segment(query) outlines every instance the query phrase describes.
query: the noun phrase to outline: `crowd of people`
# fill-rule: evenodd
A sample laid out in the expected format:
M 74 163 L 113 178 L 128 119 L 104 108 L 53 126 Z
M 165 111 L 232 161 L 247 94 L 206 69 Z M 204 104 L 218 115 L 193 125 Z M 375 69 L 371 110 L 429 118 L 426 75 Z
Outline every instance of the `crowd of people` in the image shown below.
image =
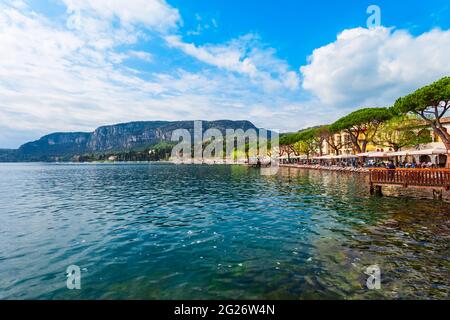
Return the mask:
M 287 161 L 280 162 L 283 164 L 291 164 L 303 166 L 317 166 L 325 168 L 335 167 L 342 168 L 364 169 L 377 168 L 384 168 L 393 170 L 398 168 L 411 169 L 434 169 L 439 167 L 431 161 L 427 162 L 401 161 L 396 163 L 392 160 L 387 161 L 377 160 L 371 160 L 364 162 L 360 160 L 356 159 L 348 159 L 344 161 L 335 161 L 313 160 Z
M 431 161 L 429 162 L 410 162 L 404 161 L 397 164 L 395 164 L 392 160 L 387 162 L 385 161 L 381 161 L 370 163 L 368 163 L 367 167 L 380 168 L 394 169 L 398 168 L 413 169 L 430 169 L 437 168 L 436 164 L 432 163 Z

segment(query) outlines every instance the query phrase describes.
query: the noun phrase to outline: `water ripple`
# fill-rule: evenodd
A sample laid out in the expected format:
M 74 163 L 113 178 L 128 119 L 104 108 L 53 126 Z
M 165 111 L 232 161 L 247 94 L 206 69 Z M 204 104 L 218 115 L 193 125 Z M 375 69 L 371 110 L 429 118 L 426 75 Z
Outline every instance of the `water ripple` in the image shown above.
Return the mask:
M 384 199 L 369 197 L 365 177 L 329 172 L 284 169 L 275 177 L 261 176 L 258 170 L 239 166 L 103 165 L 38 164 L 0 164 L 0 298 L 18 299 L 204 299 L 277 298 L 294 299 L 448 298 L 449 260 L 448 253 L 450 204 L 430 201 L 426 193 L 405 193 L 396 189 L 387 189 Z M 375 264 L 382 268 L 384 289 L 376 292 L 365 289 L 365 267 Z M 70 291 L 65 288 L 65 269 L 74 263 L 82 268 L 82 291 Z

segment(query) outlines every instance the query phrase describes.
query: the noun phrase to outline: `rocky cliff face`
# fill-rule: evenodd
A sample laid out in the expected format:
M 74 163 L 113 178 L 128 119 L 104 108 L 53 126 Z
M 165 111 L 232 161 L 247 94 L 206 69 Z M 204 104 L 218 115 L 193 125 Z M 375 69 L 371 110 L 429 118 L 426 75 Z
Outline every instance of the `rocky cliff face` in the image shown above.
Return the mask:
M 53 133 L 43 137 L 39 140 L 27 143 L 23 145 L 17 150 L 13 152 L 9 150 L 9 155 L 14 154 L 15 161 L 46 161 L 89 153 L 121 152 L 150 147 L 158 143 L 171 140 L 172 132 L 177 129 L 188 129 L 193 136 L 194 126 L 194 121 L 178 121 L 174 122 L 164 121 L 149 121 L 145 122 L 134 122 L 100 127 L 91 133 L 80 132 L 66 133 Z M 256 128 L 250 121 L 239 121 L 221 120 L 219 121 L 203 122 L 203 132 L 211 128 L 215 128 L 219 130 L 224 134 L 226 129 L 240 129 L 247 130 Z
M 182 128 L 190 126 L 188 124 L 165 122 L 134 122 L 130 123 L 101 127 L 93 132 L 87 144 L 87 149 L 94 152 L 112 150 L 129 150 L 157 143 L 161 141 L 169 141 L 171 138 L 171 132 L 178 127 Z
M 54 157 L 82 153 L 86 152 L 86 145 L 90 137 L 90 133 L 84 133 L 81 132 L 77 133 L 54 133 L 47 135 L 36 141 L 27 143 L 23 145 L 18 149 L 18 153 L 22 160 L 26 160 L 28 158 L 38 159 L 42 157 Z

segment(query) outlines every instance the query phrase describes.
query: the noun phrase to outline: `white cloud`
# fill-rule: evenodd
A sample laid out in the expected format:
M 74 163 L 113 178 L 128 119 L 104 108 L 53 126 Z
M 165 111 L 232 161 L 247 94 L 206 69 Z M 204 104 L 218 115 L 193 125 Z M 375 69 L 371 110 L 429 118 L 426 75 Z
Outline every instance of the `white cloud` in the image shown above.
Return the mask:
M 156 64 L 159 58 L 150 53 L 134 50 L 132 45 L 124 47 L 124 43 L 134 43 L 139 40 L 134 35 L 123 31 L 123 27 L 116 28 L 95 16 L 91 16 L 90 24 L 83 25 L 83 31 L 70 29 L 28 9 L 19 9 L 0 3 L 0 80 L 0 147 L 16 147 L 22 143 L 54 131 L 91 131 L 99 125 L 137 120 L 247 119 L 260 108 L 275 109 L 279 105 L 278 100 L 284 92 L 274 92 L 265 95 L 259 81 L 248 81 L 248 72 L 230 72 L 229 68 L 202 67 L 198 72 L 189 72 L 177 67 L 157 72 L 129 69 L 122 64 L 126 59 L 137 58 Z M 267 74 L 266 82 L 274 81 L 279 87 L 283 80 L 290 86 L 295 85 L 296 78 L 289 74 L 287 65 L 276 59 L 271 52 L 256 50 L 250 55 L 257 66 L 261 68 L 260 59 L 268 59 L 276 72 L 285 72 L 286 79 L 273 79 Z M 259 78 L 265 73 L 257 69 Z M 256 124 L 265 126 L 257 118 Z
M 242 52 L 242 49 L 236 45 L 217 45 L 219 46 L 207 45 L 202 47 L 198 47 L 191 43 L 184 43 L 179 36 L 167 36 L 166 39 L 169 45 L 180 49 L 187 54 L 192 56 L 205 63 L 236 72 L 246 74 L 251 76 L 256 74 L 257 70 L 256 66 L 252 62 L 250 58 L 244 56 L 245 52 Z
M 399 97 L 442 77 L 450 74 L 450 66 L 448 59 L 450 48 L 450 31 L 434 30 L 427 32 L 415 37 L 406 31 L 389 29 L 384 27 L 380 27 L 371 30 L 360 28 L 346 30 L 339 34 L 336 41 L 315 50 L 309 59 L 309 64 L 301 68 L 303 76 L 303 88 L 315 94 L 322 102 L 331 107 L 354 108 L 364 106 L 389 106 Z
M 90 41 L 81 34 L 65 29 L 56 28 L 50 21 L 30 11 L 20 11 L 15 8 L 6 6 L 0 4 L 0 77 L 0 140 L 2 147 L 20 143 L 6 138 L 6 132 L 13 130 L 20 132 L 21 140 L 25 132 L 29 132 L 30 138 L 55 130 L 59 131 L 93 129 L 99 124 L 132 119 L 139 119 L 138 115 L 147 116 L 165 116 L 163 111 L 150 108 L 157 104 L 149 98 L 165 90 L 156 82 L 144 81 L 124 67 L 113 67 L 113 63 L 119 63 L 124 59 L 132 57 L 150 61 L 152 56 L 146 52 L 130 50 L 124 53 L 118 53 L 113 50 L 90 46 Z
M 153 62 L 154 58 L 153 55 L 147 52 L 141 51 L 130 50 L 122 53 L 118 53 L 112 52 L 110 55 L 110 60 L 114 63 L 119 64 L 128 59 L 133 58 L 139 59 L 146 62 Z
M 11 5 L 16 8 L 19 9 L 24 9 L 28 7 L 26 3 L 22 0 L 13 0 L 12 2 L 11 0 Z
M 204 63 L 229 71 L 238 73 L 247 76 L 254 81 L 259 82 L 268 90 L 274 90 L 284 88 L 294 90 L 299 87 L 299 78 L 296 72 L 290 70 L 286 62 L 276 58 L 274 49 L 262 47 L 258 39 L 255 35 L 249 34 L 236 39 L 232 40 L 227 43 L 218 45 L 208 44 L 201 46 L 196 46 L 195 44 L 183 42 L 180 36 L 171 35 L 165 37 L 168 44 L 173 47 L 178 49 Z
M 198 44 L 184 42 L 177 27 L 181 22 L 178 11 L 163 1 L 147 0 L 111 1 L 65 1 L 70 7 L 65 17 L 69 22 L 67 26 L 58 19 L 50 19 L 31 10 L 24 1 L 16 0 L 13 5 L 0 0 L 0 147 L 15 147 L 24 142 L 54 131 L 94 130 L 99 125 L 137 120 L 247 119 L 267 128 L 295 131 L 303 127 L 330 122 L 350 109 L 366 104 L 381 105 L 392 102 L 398 96 L 449 73 L 449 63 L 444 59 L 449 51 L 449 31 L 434 30 L 415 38 L 405 31 L 352 29 L 344 31 L 334 43 L 314 51 L 309 64 L 301 69 L 304 79 L 302 87 L 317 96 L 312 98 L 299 88 L 299 74 L 293 71 L 287 62 L 278 58 L 274 49 L 264 45 L 258 37 L 251 34 L 220 44 Z M 125 65 L 128 59 L 141 59 L 148 68 L 132 69 Z M 157 46 L 158 52 L 143 52 L 140 41 Z M 190 71 L 184 68 L 185 57 L 193 58 Z
M 170 6 L 163 0 L 134 0 L 130 1 L 116 0 L 63 0 L 67 6 L 68 12 L 75 14 L 80 14 L 82 18 L 85 14 L 90 17 L 95 17 L 103 21 L 112 21 L 117 18 L 124 27 L 129 27 L 141 24 L 147 28 L 156 29 L 160 31 L 165 31 L 171 28 L 175 28 L 180 21 L 180 16 L 178 10 Z
M 127 1 L 115 0 L 106 1 L 102 0 L 61 0 L 66 6 L 67 18 L 66 27 L 85 41 L 87 45 L 96 51 L 101 50 L 109 50 L 122 45 L 130 45 L 138 43 L 141 40 L 148 40 L 153 34 L 166 34 L 177 29 L 182 23 L 178 10 L 170 6 L 163 0 L 129 0 Z

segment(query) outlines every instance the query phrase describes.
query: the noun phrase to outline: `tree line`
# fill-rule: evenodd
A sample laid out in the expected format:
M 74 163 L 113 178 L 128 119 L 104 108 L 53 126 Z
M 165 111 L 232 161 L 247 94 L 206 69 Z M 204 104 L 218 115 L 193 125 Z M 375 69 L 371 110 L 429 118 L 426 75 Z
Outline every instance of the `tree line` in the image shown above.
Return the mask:
M 437 81 L 397 100 L 392 107 L 370 108 L 362 108 L 343 117 L 331 124 L 307 129 L 291 134 L 285 134 L 280 137 L 280 144 L 287 153 L 298 155 L 303 154 L 309 156 L 317 151 L 323 156 L 323 146 L 325 142 L 337 156 L 342 148 L 352 148 L 355 153 L 365 153 L 369 144 L 379 145 L 397 151 L 402 148 L 431 142 L 430 128 L 443 142 L 447 150 L 450 150 L 450 135 L 441 122 L 450 108 L 450 77 L 445 77 Z M 339 139 L 334 139 L 335 134 L 346 133 L 347 140 Z
M 131 162 L 162 161 L 166 161 L 170 159 L 172 149 L 174 145 L 173 143 L 161 142 L 151 147 L 144 148 L 140 150 L 131 150 L 114 152 L 102 153 L 94 153 L 79 155 L 71 157 L 68 161 L 81 162 L 106 162 L 110 161 L 127 162 Z

